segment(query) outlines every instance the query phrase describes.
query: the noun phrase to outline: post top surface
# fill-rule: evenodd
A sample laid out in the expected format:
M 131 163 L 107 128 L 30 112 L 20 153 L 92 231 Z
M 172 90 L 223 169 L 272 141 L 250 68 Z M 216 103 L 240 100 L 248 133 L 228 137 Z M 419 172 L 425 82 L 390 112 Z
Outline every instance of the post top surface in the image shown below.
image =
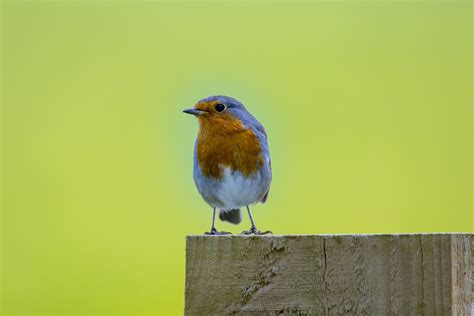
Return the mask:
M 291 238 L 314 237 L 372 237 L 409 236 L 434 236 L 439 235 L 462 236 L 466 236 L 473 235 L 474 233 L 470 232 L 434 232 L 432 233 L 402 233 L 386 234 L 382 233 L 378 234 L 290 234 L 284 235 L 278 234 L 256 235 L 242 235 L 238 234 L 234 235 L 203 235 L 205 234 L 197 235 L 187 235 L 186 238 L 284 238 Z

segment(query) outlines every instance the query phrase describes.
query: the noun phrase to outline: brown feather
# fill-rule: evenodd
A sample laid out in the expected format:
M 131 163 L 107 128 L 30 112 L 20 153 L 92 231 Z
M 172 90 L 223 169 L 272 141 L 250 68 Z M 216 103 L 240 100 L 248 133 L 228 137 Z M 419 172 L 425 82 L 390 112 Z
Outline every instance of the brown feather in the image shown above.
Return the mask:
M 260 143 L 254 132 L 250 129 L 245 128 L 240 120 L 227 113 L 216 113 L 213 108 L 216 102 L 205 102 L 205 104 L 199 104 L 195 107 L 208 112 L 199 116 L 200 128 L 197 143 L 197 159 L 203 173 L 206 177 L 222 178 L 223 174 L 222 165 L 238 171 L 247 176 L 257 171 L 264 164 Z

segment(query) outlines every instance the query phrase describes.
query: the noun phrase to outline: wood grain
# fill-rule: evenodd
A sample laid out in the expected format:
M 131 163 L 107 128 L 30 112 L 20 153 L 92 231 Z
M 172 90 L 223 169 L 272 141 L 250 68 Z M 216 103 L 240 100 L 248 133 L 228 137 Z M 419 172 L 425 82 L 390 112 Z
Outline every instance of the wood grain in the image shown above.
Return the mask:
M 471 307 L 471 316 L 474 316 L 474 237 L 471 237 L 471 278 L 472 288 Z
M 187 236 L 186 259 L 185 315 L 471 315 L 471 234 L 409 234 L 403 235 L 307 235 L 283 236 Z

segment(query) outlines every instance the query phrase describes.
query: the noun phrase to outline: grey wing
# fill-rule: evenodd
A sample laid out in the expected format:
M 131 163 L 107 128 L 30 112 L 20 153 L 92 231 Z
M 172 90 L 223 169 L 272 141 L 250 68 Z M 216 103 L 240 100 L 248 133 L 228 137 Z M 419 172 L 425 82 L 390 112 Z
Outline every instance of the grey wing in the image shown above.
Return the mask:
M 260 132 L 265 136 L 266 139 L 267 137 L 267 135 L 265 130 L 263 126 L 257 121 L 259 123 L 256 125 L 256 129 Z
M 267 135 L 264 127 L 255 119 L 253 120 L 255 120 L 254 124 L 255 130 L 259 132 L 261 135 L 261 139 L 263 139 L 264 151 L 266 151 L 267 154 L 269 158 L 270 178 L 271 176 L 271 160 L 269 156 L 269 150 L 267 140 Z M 270 187 L 265 194 L 260 200 L 261 203 L 265 203 L 268 197 Z
M 261 203 L 265 203 L 267 199 L 269 194 L 270 186 L 269 186 L 267 191 L 260 201 Z M 269 161 L 270 173 L 271 171 L 271 158 Z
M 261 203 L 265 203 L 268 197 L 269 192 L 269 188 L 268 190 L 260 201 Z

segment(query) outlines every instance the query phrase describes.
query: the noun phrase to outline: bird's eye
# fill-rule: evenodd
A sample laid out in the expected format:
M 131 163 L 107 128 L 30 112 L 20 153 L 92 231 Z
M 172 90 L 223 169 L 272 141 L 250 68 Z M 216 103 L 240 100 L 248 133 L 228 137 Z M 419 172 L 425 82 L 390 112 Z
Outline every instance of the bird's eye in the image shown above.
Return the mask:
M 215 110 L 218 112 L 223 112 L 226 108 L 226 106 L 222 104 L 219 104 L 215 105 Z

